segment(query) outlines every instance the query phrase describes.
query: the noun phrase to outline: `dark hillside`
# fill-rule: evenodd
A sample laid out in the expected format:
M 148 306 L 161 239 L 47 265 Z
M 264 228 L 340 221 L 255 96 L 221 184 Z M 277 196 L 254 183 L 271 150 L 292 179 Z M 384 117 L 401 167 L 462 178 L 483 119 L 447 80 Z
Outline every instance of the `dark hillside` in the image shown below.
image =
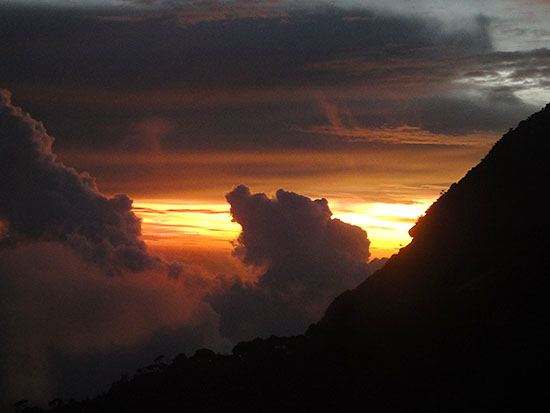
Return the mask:
M 494 390 L 500 397 L 535 396 L 548 365 L 546 333 L 550 314 L 549 243 L 549 225 L 547 217 L 550 135 L 550 104 L 505 135 L 479 164 L 435 202 L 410 232 L 414 240 L 382 268 L 356 289 L 337 298 L 321 321 L 309 330 L 309 335 L 344 351 L 367 354 L 378 366 L 379 370 L 404 375 L 409 383 L 426 386 L 437 393 L 443 401 L 455 391 L 463 399 L 484 398 L 489 404 L 496 402 L 488 393 Z

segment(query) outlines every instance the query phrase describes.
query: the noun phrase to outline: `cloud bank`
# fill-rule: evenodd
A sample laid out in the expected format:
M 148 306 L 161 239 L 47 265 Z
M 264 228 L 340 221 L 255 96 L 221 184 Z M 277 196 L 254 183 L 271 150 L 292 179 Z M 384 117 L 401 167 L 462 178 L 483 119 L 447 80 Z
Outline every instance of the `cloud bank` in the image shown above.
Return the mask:
M 249 339 L 257 335 L 302 333 L 308 325 L 321 317 L 325 309 L 337 293 L 355 286 L 369 274 L 368 262 L 370 242 L 365 231 L 358 227 L 333 218 L 326 199 L 312 199 L 279 189 L 272 200 L 262 193 L 252 194 L 246 186 L 241 185 L 225 196 L 230 205 L 233 219 L 242 226 L 242 231 L 235 244 L 234 254 L 246 264 L 266 269 L 256 282 L 237 281 L 223 285 L 221 290 L 208 299 L 220 316 L 220 332 L 233 340 Z
M 0 191 L 1 195 L 0 218 L 6 227 L 3 243 L 15 243 L 32 240 L 56 241 L 72 247 L 88 260 L 95 262 L 110 273 L 116 273 L 124 269 L 137 272 L 152 268 L 160 262 L 148 254 L 145 244 L 139 239 L 141 232 L 141 221 L 132 211 L 132 201 L 125 195 L 117 195 L 112 198 L 107 198 L 99 192 L 94 179 L 87 173 L 80 173 L 58 161 L 52 150 L 53 138 L 48 135 L 43 125 L 33 119 L 19 108 L 12 105 L 9 92 L 0 91 Z

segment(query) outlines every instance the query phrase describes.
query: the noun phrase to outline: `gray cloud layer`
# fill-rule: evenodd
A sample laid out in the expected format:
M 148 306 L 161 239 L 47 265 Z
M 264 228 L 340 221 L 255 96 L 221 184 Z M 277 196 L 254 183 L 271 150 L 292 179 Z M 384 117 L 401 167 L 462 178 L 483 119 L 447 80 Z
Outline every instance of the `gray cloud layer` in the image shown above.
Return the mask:
M 448 134 L 487 131 L 499 135 L 541 105 L 547 92 L 548 53 L 546 49 L 499 52 L 493 42 L 494 25 L 502 23 L 501 7 L 487 2 L 487 15 L 480 15 L 460 5 L 452 6 L 465 12 L 451 24 L 444 18 L 450 2 L 417 1 L 422 13 L 410 9 L 409 2 L 393 1 L 378 8 L 374 2 L 348 2 L 337 7 L 312 2 L 244 1 L 223 2 L 211 0 L 182 2 L 146 2 L 148 7 L 55 8 L 0 6 L 0 33 L 4 41 L 0 48 L 0 85 L 15 91 L 21 102 L 47 124 L 54 135 L 67 137 L 62 145 L 76 148 L 139 149 L 130 145 L 140 140 L 139 127 L 154 120 L 171 125 L 159 141 L 158 148 L 169 151 L 302 148 L 368 148 L 370 144 L 353 142 L 328 134 L 303 132 L 310 127 L 321 127 L 329 123 L 319 104 L 319 96 L 346 109 L 359 127 L 366 128 L 407 125 Z M 57 98 L 43 100 L 54 92 Z M 527 14 L 534 3 L 524 6 Z M 449 116 L 450 111 L 464 116 Z
M 210 89 L 216 87 L 237 88 L 276 85 L 323 85 L 328 79 L 332 84 L 346 81 L 305 69 L 312 64 L 350 56 L 367 56 L 374 59 L 410 56 L 459 56 L 490 51 L 491 47 L 487 20 L 480 19 L 468 29 L 448 31 L 436 21 L 356 10 L 322 7 L 312 10 L 300 10 L 292 13 L 283 22 L 279 18 L 239 19 L 221 24 L 204 24 L 181 27 L 172 15 L 155 16 L 144 21 L 122 22 L 102 19 L 100 14 L 57 11 L 4 8 L 0 21 L 6 45 L 1 52 L 7 64 L 1 68 L 4 81 L 27 81 L 33 78 L 48 82 L 83 85 L 119 87 L 157 87 L 173 86 Z
M 5 40 L 1 48 L 0 84 L 15 91 L 20 101 L 48 125 L 54 135 L 67 137 L 61 145 L 79 148 L 137 149 L 129 146 L 140 140 L 140 127 L 155 120 L 171 127 L 163 132 L 158 148 L 165 150 L 216 150 L 283 148 L 337 148 L 369 145 L 349 142 L 330 135 L 304 133 L 308 127 L 326 125 L 328 121 L 319 104 L 319 96 L 346 107 L 359 126 L 372 127 L 409 125 L 430 128 L 435 120 L 439 131 L 456 131 L 458 127 L 474 130 L 504 131 L 531 109 L 518 100 L 509 106 L 522 112 L 511 120 L 509 107 L 485 102 L 494 89 L 454 82 L 471 68 L 493 71 L 508 57 L 493 54 L 489 18 L 472 18 L 462 25 L 448 27 L 436 19 L 360 9 L 327 7 L 306 7 L 290 8 L 283 19 L 267 14 L 254 19 L 238 18 L 182 26 L 171 13 L 136 11 L 135 19 L 109 18 L 109 9 L 78 10 L 2 7 L 0 30 Z M 452 117 L 444 118 L 438 104 L 442 99 L 457 111 L 496 113 L 496 119 L 483 122 L 484 116 L 470 129 Z M 491 55 L 494 63 L 481 65 L 480 58 Z M 43 99 L 55 93 L 55 99 Z

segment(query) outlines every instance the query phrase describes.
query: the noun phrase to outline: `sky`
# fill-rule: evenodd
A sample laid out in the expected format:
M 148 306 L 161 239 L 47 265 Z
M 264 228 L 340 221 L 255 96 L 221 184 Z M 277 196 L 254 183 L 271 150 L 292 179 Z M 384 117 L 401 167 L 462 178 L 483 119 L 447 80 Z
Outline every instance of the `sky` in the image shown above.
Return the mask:
M 550 101 L 550 2 L 543 0 L 402 0 L 372 1 L 196 0 L 0 1 L 0 157 L 0 263 L 4 301 L 0 323 L 0 375 L 6 384 L 3 399 L 26 398 L 46 399 L 53 394 L 82 395 L 103 389 L 74 378 L 84 370 L 106 384 L 123 369 L 131 370 L 161 354 L 207 346 L 223 351 L 239 340 L 272 334 L 298 334 L 319 318 L 333 297 L 357 284 L 409 241 L 408 230 L 438 196 L 478 163 L 501 135 Z

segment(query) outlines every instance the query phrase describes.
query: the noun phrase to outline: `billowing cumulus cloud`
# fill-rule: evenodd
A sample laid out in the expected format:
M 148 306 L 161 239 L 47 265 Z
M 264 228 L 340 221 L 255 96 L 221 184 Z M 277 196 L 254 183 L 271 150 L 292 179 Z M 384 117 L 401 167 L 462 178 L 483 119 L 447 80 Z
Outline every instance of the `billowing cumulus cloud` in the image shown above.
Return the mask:
M 132 211 L 132 201 L 124 194 L 109 199 L 98 191 L 95 181 L 89 174 L 80 173 L 58 161 L 52 150 L 53 138 L 48 135 L 43 125 L 12 104 L 8 92 L 0 90 L 0 195 L 0 217 L 6 228 L 3 243 L 16 243 L 29 240 L 57 241 L 69 245 L 87 259 L 96 263 L 112 274 L 124 269 L 138 272 L 152 268 L 159 262 L 148 254 L 145 244 L 139 239 L 141 232 L 141 221 Z
M 321 316 L 326 307 L 338 292 L 355 286 L 369 274 L 367 262 L 370 255 L 369 248 L 370 242 L 365 231 L 358 227 L 334 219 L 325 199 L 313 200 L 295 193 L 279 190 L 272 200 L 262 193 L 252 194 L 248 188 L 241 185 L 226 196 L 234 220 L 241 225 L 242 231 L 235 244 L 234 252 L 244 263 L 264 269 L 264 273 L 254 282 L 238 281 L 224 284 L 219 292 L 210 297 L 211 304 L 220 315 L 220 332 L 234 340 L 250 338 L 255 335 L 284 334 L 296 334 L 302 332 L 308 325 Z

